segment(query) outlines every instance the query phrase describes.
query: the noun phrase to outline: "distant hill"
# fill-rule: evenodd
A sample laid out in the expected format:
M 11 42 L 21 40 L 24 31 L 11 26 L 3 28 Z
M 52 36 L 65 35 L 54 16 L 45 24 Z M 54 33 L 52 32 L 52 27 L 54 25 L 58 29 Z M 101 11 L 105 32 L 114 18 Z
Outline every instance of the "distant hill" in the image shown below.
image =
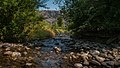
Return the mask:
M 58 19 L 56 18 L 60 15 L 60 11 L 54 10 L 42 10 L 42 12 L 41 10 L 42 14 L 47 21 L 51 23 L 53 23 Z

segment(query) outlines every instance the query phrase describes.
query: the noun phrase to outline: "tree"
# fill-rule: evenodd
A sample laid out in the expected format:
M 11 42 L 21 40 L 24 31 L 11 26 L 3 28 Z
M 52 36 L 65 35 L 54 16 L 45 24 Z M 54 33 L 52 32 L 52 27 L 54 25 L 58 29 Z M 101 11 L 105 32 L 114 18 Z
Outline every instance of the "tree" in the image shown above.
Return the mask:
M 120 5 L 120 3 L 119 5 L 120 1 L 118 0 L 64 0 L 64 3 L 62 7 L 62 10 L 64 14 L 65 18 L 67 18 L 68 22 L 70 22 L 71 25 L 70 28 L 71 29 L 75 32 L 86 31 L 84 30 L 89 31 L 97 31 L 104 30 L 108 32 L 109 33 L 111 32 L 112 33 L 116 31 L 116 32 L 120 32 L 120 7 L 119 9 Z
M 44 3 L 48 0 L 0 0 L 0 39 L 1 41 L 10 42 L 21 42 L 25 37 L 25 33 L 23 32 L 24 28 L 24 25 L 27 23 L 32 22 L 34 22 L 39 19 L 38 18 L 36 15 L 36 9 L 39 7 L 44 7 L 45 5 Z
M 57 23 L 59 27 L 62 27 L 63 25 L 63 20 L 61 16 L 60 15 L 57 19 Z

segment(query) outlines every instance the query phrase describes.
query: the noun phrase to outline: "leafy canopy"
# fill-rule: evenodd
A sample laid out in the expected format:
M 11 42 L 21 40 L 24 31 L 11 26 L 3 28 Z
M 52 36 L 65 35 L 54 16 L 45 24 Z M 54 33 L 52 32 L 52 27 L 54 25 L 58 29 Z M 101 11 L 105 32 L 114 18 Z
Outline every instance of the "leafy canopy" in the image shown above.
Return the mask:
M 71 28 L 74 32 L 79 31 L 79 32 L 83 30 L 83 31 L 87 30 L 85 31 L 94 31 L 105 30 L 109 32 L 113 32 L 115 31 L 120 32 L 120 7 L 119 9 L 120 5 L 120 3 L 119 5 L 120 1 L 118 0 L 64 0 L 63 3 L 64 1 L 63 5 L 64 4 L 62 7 L 62 10 L 64 14 L 65 18 L 67 18 L 67 21 L 70 22 L 71 26 L 70 25 L 70 30 Z
M 36 13 L 36 9 L 39 7 L 45 7 L 46 4 L 44 3 L 48 0 L 0 0 L 0 40 L 9 42 L 14 41 L 14 42 L 18 42 L 22 41 L 25 37 L 25 32 L 23 32 L 24 28 L 24 26 L 25 24 L 30 22 L 34 22 L 38 20 L 40 20 L 41 17 L 38 17 Z

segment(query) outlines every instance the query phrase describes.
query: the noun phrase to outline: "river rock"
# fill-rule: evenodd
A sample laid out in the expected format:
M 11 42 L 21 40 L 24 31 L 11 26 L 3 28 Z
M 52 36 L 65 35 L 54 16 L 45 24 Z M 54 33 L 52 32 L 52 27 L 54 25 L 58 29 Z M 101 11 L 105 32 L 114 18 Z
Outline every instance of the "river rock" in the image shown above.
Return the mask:
M 105 53 L 100 53 L 100 56 L 106 58 L 107 56 L 107 54 Z
M 97 56 L 96 57 L 97 61 L 102 62 L 106 59 L 105 58 Z
M 28 66 L 34 65 L 31 63 L 26 63 L 27 67 Z
M 25 55 L 29 54 L 25 51 L 25 52 L 22 53 Z
M 88 53 L 90 52 L 86 53 L 83 52 L 83 54 L 81 54 L 81 58 L 82 56 L 83 60 L 87 60 L 88 58 Z
M 69 45 L 75 45 L 77 43 L 75 41 L 71 41 L 70 40 Z
M 63 59 L 68 59 L 68 57 L 66 56 L 64 56 Z
M 120 55 L 119 55 L 115 57 L 116 60 L 120 60 Z
M 86 59 L 83 63 L 85 65 L 89 65 L 89 63 Z
M 19 52 L 13 52 L 12 55 L 12 57 L 21 57 L 21 53 Z
M 35 49 L 39 51 L 41 48 L 42 47 L 35 47 Z
M 107 67 L 108 66 L 106 62 L 102 62 L 101 64 L 103 64 L 101 65 Z
M 4 50 L 9 51 L 10 51 L 10 47 L 8 47 Z
M 73 65 L 77 68 L 82 68 L 83 66 L 83 65 L 79 63 L 76 63 Z
M 105 53 L 107 51 L 104 47 L 103 49 L 100 50 Z
M 83 68 L 90 68 L 88 66 L 84 66 Z
M 0 46 L 2 47 L 0 48 L 7 49 L 5 48 L 10 47 L 6 44 L 4 44 Z
M 8 52 L 4 52 L 4 55 L 12 55 L 13 52 L 11 51 L 6 51 Z
M 61 52 L 61 48 L 55 47 L 54 48 L 54 49 L 57 54 Z
M 105 62 L 107 65 L 114 66 L 115 62 L 114 64 L 114 61 L 107 61 Z
M 101 65 L 98 61 L 94 60 L 93 61 L 92 59 L 91 64 L 96 65 Z
M 108 58 L 111 60 L 114 60 L 114 57 L 110 54 L 108 54 L 107 57 Z
M 92 54 L 95 55 L 99 55 L 101 53 L 97 50 L 94 50 Z
M 55 45 L 59 45 L 59 43 L 55 43 Z
M 115 66 L 120 66 L 120 62 L 116 61 L 114 63 Z

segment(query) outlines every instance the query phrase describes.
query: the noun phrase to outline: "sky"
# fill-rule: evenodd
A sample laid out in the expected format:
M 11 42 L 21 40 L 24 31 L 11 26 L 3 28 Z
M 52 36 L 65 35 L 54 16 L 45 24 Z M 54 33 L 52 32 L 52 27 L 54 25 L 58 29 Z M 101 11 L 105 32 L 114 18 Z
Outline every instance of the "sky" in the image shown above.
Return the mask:
M 53 4 L 53 1 L 55 0 L 48 0 L 50 1 L 46 2 L 48 8 L 49 6 L 49 9 L 41 8 L 39 9 L 42 10 L 59 10 L 59 9 L 58 5 Z

